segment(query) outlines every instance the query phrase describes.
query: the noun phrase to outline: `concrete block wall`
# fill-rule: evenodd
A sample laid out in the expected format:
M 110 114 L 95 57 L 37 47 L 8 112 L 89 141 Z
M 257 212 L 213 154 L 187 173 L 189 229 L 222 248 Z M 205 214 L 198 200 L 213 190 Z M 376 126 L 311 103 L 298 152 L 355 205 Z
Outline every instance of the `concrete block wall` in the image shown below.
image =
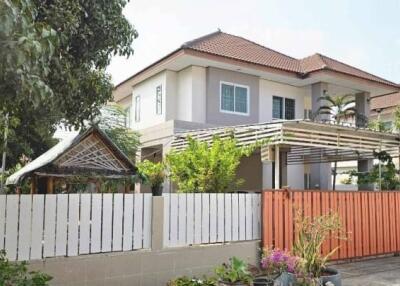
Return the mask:
M 222 263 L 227 262 L 230 257 L 235 256 L 245 259 L 249 263 L 256 265 L 259 261 L 260 249 L 260 241 L 249 241 L 224 244 L 214 244 L 193 246 L 177 248 L 164 248 L 163 243 L 163 197 L 153 197 L 152 232 L 152 249 L 135 251 L 85 255 L 72 257 L 58 257 L 35 261 L 31 261 L 29 266 L 30 270 L 40 270 L 54 277 L 50 285 L 64 286 L 75 285 L 79 286 L 94 285 L 114 285 L 151 286 L 166 285 L 167 281 L 175 277 L 184 275 L 201 277 L 203 275 L 213 274 L 214 268 Z

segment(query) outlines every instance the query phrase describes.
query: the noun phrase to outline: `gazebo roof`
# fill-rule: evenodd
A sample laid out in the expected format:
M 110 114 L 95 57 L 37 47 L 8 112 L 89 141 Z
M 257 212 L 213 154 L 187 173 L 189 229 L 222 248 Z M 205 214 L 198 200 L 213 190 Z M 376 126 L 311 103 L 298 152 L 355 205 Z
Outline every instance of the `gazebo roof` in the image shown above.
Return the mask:
M 135 173 L 136 169 L 134 165 L 130 160 L 112 141 L 103 131 L 96 127 L 92 127 L 87 130 L 75 136 L 63 140 L 9 177 L 6 182 L 7 185 L 15 185 L 19 183 L 26 177 L 32 174 L 57 176 L 61 177 L 70 175 L 75 173 L 86 172 L 107 176 L 124 176 Z
M 189 131 L 176 134 L 171 147 L 178 151 L 183 150 L 187 145 L 187 140 L 188 136 L 202 141 L 211 142 L 213 136 L 226 137 L 232 137 L 236 139 L 239 145 L 248 145 L 265 139 L 266 143 L 262 148 L 262 159 L 269 156 L 268 148 L 277 145 L 288 148 L 287 164 L 300 164 L 368 159 L 373 158 L 373 151 L 386 151 L 393 156 L 398 156 L 400 147 L 398 134 L 387 132 L 379 132 L 364 128 L 359 128 L 327 123 L 314 122 L 307 120 L 290 120 L 288 121 L 278 121 L 246 125 L 228 126 Z

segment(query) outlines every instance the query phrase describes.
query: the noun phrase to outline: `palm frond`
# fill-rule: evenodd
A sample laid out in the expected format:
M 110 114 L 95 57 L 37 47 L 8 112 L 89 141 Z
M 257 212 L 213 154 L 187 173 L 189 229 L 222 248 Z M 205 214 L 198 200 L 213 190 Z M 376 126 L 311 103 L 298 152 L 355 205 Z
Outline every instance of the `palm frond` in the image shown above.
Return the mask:
M 317 102 L 324 100 L 329 102 L 333 105 L 337 104 L 336 103 L 333 97 L 332 97 L 328 95 L 326 95 L 319 97 L 317 100 Z

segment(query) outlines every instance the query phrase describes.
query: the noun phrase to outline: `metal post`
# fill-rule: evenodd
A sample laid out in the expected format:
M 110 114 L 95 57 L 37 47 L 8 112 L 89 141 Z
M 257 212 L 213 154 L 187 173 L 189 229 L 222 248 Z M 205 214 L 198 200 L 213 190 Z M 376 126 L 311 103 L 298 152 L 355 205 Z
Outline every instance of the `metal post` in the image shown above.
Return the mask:
M 1 176 L 0 189 L 0 193 L 3 193 L 4 191 L 4 184 L 6 165 L 6 150 L 7 146 L 8 128 L 9 115 L 8 112 L 5 116 L 5 122 L 4 137 L 4 141 L 2 159 Z
M 280 150 L 279 145 L 275 145 L 275 170 L 274 174 L 275 176 L 274 180 L 275 184 L 274 188 L 277 190 L 280 189 Z

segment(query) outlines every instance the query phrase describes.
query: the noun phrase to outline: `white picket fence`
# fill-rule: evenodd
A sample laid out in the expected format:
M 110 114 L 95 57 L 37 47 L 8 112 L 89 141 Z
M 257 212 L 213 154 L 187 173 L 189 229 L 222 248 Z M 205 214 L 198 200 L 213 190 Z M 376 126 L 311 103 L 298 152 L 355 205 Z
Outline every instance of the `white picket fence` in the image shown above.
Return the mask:
M 204 244 L 261 239 L 261 194 L 164 194 L 164 245 L 170 247 L 184 246 L 196 244 Z
M 151 230 L 152 198 L 151 194 L 71 194 L 41 195 L 0 195 L 0 249 L 5 249 L 10 260 L 30 260 L 58 256 L 74 256 L 93 253 L 121 251 L 127 251 L 151 247 Z

